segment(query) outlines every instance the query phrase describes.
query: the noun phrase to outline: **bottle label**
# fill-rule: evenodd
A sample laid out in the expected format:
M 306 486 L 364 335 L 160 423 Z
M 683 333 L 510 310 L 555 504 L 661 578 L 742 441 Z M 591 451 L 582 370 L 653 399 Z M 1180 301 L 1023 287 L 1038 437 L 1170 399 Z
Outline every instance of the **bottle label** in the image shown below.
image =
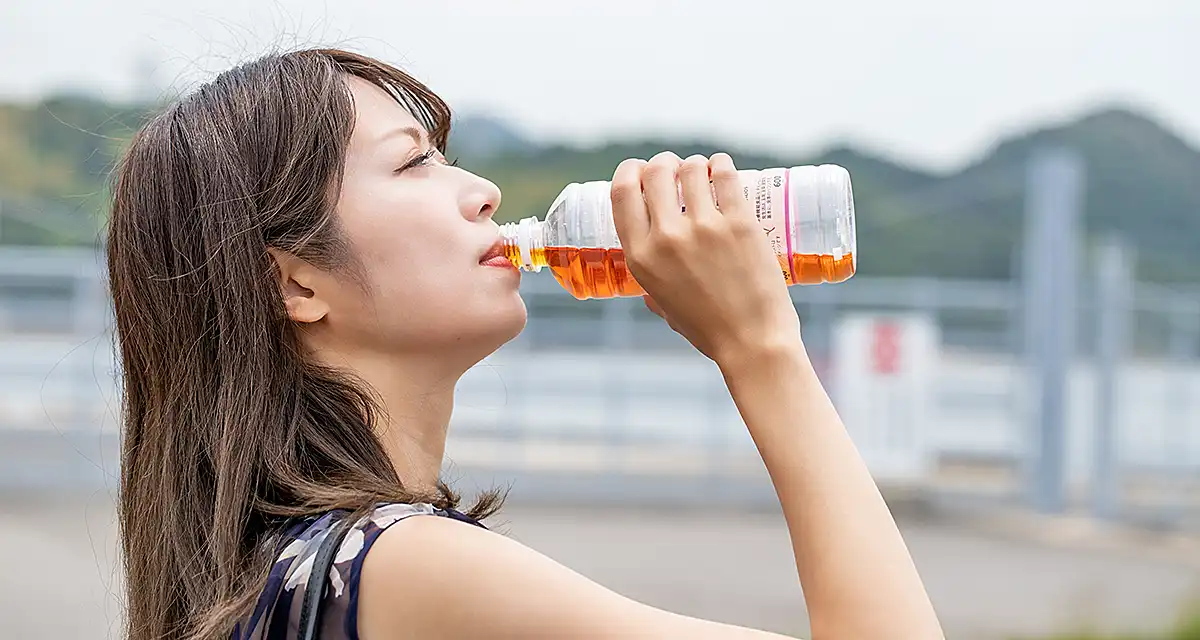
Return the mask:
M 792 250 L 791 242 L 790 189 L 790 170 L 785 168 L 756 171 L 744 183 L 744 195 L 754 206 L 756 218 L 779 260 L 781 271 L 788 285 L 794 284 L 791 264 Z

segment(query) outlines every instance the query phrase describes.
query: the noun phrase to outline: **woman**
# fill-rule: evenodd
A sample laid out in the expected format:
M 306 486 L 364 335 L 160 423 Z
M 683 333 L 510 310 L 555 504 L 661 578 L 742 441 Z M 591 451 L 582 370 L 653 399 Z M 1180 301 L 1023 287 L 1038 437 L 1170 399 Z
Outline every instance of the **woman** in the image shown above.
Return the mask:
M 150 120 L 136 136 L 117 174 L 107 254 L 125 379 L 121 525 L 130 638 L 292 638 L 316 548 L 340 522 L 351 523 L 327 577 L 321 638 L 640 637 L 720 638 L 777 636 L 663 612 L 620 596 L 477 523 L 499 505 L 493 493 L 460 514 L 455 494 L 438 479 L 456 382 L 464 372 L 518 334 L 526 321 L 517 271 L 498 259 L 497 186 L 444 161 L 450 111 L 430 90 L 392 66 L 344 51 L 312 50 L 267 57 L 228 71 Z M 795 310 L 726 155 L 688 158 L 663 155 L 621 163 L 614 174 L 613 212 L 632 271 L 650 295 L 646 304 L 719 366 L 771 475 L 784 510 L 815 638 L 940 638 L 938 623 L 896 526 L 806 358 Z M 677 201 L 676 180 L 682 184 L 686 216 Z

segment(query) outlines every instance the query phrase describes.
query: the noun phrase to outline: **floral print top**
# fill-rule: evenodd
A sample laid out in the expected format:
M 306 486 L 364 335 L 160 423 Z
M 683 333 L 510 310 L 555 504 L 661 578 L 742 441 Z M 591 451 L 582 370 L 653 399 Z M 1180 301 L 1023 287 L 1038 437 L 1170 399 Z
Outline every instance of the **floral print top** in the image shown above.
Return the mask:
M 237 625 L 232 636 L 233 640 L 293 640 L 298 637 L 299 617 L 305 590 L 319 547 L 326 536 L 347 513 L 342 510 L 301 519 L 288 530 L 281 543 L 282 547 L 270 572 L 267 583 L 250 617 Z M 438 509 L 427 503 L 408 504 L 393 503 L 378 506 L 348 530 L 335 556 L 322 606 L 321 627 L 319 637 L 323 640 L 358 640 L 357 621 L 358 588 L 364 560 L 372 544 L 388 527 L 406 518 L 419 515 L 449 517 L 482 527 L 480 523 L 456 511 Z

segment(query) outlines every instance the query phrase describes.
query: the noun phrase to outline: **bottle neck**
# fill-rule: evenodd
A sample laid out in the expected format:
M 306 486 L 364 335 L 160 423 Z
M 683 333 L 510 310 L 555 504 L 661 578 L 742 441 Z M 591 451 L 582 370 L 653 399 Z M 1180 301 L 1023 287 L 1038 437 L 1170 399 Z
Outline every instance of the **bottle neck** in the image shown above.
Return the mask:
M 546 223 L 534 217 L 529 217 L 516 222 L 501 224 L 500 231 L 503 242 L 505 256 L 519 269 L 523 271 L 537 272 L 547 265 L 545 250 L 545 231 Z

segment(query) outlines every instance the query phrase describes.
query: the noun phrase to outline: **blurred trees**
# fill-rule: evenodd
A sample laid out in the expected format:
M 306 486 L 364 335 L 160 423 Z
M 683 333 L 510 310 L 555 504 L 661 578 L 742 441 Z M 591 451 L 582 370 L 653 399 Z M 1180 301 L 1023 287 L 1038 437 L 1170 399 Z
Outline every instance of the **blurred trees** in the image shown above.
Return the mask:
M 451 137 L 451 156 L 458 155 L 462 166 L 494 180 L 505 192 L 499 218 L 505 220 L 541 214 L 568 182 L 605 179 L 625 157 L 649 157 L 666 148 L 685 155 L 730 150 L 741 168 L 758 168 L 828 162 L 845 165 L 854 178 L 861 274 L 950 276 L 996 279 L 1009 278 L 1023 220 L 1024 162 L 1032 150 L 1043 145 L 1067 145 L 1082 153 L 1087 165 L 1085 229 L 1089 236 L 1119 231 L 1138 249 L 1139 277 L 1160 281 L 1200 282 L 1200 154 L 1156 122 L 1129 110 L 1109 109 L 1060 125 L 1039 129 L 1002 140 L 975 162 L 950 173 L 932 173 L 852 148 L 836 147 L 812 156 L 778 156 L 717 147 L 704 141 L 664 140 L 623 141 L 590 148 L 535 144 L 496 119 L 475 117 L 459 120 Z M 30 105 L 0 105 L 0 243 L 49 244 L 96 241 L 107 205 L 109 175 L 117 157 L 148 111 L 141 106 L 109 104 L 85 97 L 58 97 Z

